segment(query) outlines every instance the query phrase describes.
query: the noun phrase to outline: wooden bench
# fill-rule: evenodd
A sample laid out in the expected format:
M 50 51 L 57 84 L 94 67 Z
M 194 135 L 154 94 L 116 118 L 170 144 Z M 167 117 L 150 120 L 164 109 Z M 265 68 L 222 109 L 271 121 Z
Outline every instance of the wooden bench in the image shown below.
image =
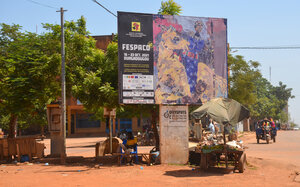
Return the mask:
M 151 159 L 153 155 L 157 155 L 153 153 L 133 153 L 128 155 L 131 157 L 136 156 L 141 156 L 143 160 L 144 158 L 148 165 L 152 164 L 151 163 Z M 124 153 L 113 153 L 114 156 L 118 156 L 118 164 L 120 167 L 121 163 L 121 157 L 123 157 L 128 156 Z

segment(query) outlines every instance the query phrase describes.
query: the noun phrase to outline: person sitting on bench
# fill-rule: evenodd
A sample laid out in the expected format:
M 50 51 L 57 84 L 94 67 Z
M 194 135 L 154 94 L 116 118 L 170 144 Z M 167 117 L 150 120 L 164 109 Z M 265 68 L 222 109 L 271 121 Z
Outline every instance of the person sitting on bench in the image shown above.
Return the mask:
M 123 149 L 125 154 L 126 162 L 131 164 L 132 165 L 133 160 L 131 156 L 129 155 L 131 154 L 137 154 L 137 139 L 138 138 L 134 137 L 132 131 L 129 131 L 127 134 L 127 139 L 124 139 L 122 144 L 120 145 L 121 147 L 121 152 L 122 154 L 122 149 Z M 135 155 L 136 159 L 136 162 L 138 162 L 138 160 L 137 155 Z

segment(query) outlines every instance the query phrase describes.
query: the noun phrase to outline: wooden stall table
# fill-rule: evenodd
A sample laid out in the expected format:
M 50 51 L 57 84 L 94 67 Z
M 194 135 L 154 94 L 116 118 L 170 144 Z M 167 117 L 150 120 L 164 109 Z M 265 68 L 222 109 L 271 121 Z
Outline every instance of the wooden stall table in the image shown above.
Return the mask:
M 213 166 L 211 167 L 218 165 L 222 162 L 225 163 L 227 169 L 228 167 L 228 162 L 229 162 L 234 166 L 234 170 L 239 170 L 240 173 L 243 173 L 245 168 L 246 160 L 246 154 L 243 149 L 239 150 L 237 150 L 225 148 L 226 149 L 213 150 L 207 151 L 209 150 L 201 150 L 201 158 L 200 165 L 201 169 L 207 169 L 209 166 Z M 224 155 L 224 161 L 222 161 L 221 156 L 222 155 Z

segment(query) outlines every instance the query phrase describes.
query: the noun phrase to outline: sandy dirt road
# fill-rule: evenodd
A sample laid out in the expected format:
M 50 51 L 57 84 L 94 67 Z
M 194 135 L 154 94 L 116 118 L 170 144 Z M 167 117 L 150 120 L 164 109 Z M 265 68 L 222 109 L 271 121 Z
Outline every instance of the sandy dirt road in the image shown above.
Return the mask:
M 94 157 L 95 155 L 95 144 L 98 142 L 103 141 L 107 138 L 105 137 L 93 137 L 89 138 L 67 138 L 66 141 L 66 151 L 68 156 L 77 156 L 90 157 Z M 138 151 L 140 153 L 149 153 L 149 151 L 154 147 L 152 146 L 139 146 Z M 45 155 L 49 155 L 50 153 L 50 139 L 46 139 L 42 142 L 44 143 L 46 147 L 45 151 Z
M 229 170 L 218 168 L 213 168 L 206 171 L 202 171 L 198 167 L 194 167 L 185 165 L 159 165 L 149 166 L 143 165 L 125 166 L 109 165 L 99 166 L 98 163 L 78 163 L 63 165 L 48 164 L 48 166 L 43 163 L 23 164 L 17 166 L 13 164 L 4 164 L 0 165 L 0 186 L 98 186 L 188 186 L 283 186 L 300 186 L 300 183 L 294 181 L 299 176 L 295 173 L 300 171 L 300 167 L 297 161 L 293 161 L 299 150 L 300 141 L 295 141 L 300 136 L 299 131 L 288 131 L 279 133 L 277 142 L 273 144 L 262 144 L 256 145 L 256 142 L 254 133 L 248 133 L 242 137 L 247 147 L 248 167 L 244 173 L 234 173 Z M 74 156 L 79 154 L 90 155 L 94 156 L 94 148 L 89 146 L 99 139 L 88 138 L 84 139 L 77 139 L 67 140 L 68 154 Z M 275 156 L 279 153 L 282 157 Z M 148 149 L 145 146 L 144 150 Z
M 276 139 L 276 143 L 273 143 L 273 141 L 270 141 L 270 144 L 266 144 L 266 141 L 262 140 L 261 139 L 259 144 L 257 144 L 256 139 L 252 139 L 246 140 L 247 146 L 250 148 L 247 150 L 247 154 L 257 158 L 270 159 L 275 160 L 278 162 L 282 162 L 300 166 L 300 131 L 279 131 L 278 135 Z

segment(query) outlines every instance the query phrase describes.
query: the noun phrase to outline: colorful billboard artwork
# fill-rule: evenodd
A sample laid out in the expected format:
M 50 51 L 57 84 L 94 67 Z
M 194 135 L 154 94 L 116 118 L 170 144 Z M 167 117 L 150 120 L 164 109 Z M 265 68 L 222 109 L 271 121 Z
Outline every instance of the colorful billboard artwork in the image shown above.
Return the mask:
M 154 15 L 153 20 L 153 34 L 154 56 L 154 74 L 156 84 L 155 93 L 155 103 L 164 104 L 200 104 L 216 97 L 227 97 L 227 52 L 226 44 L 227 38 L 226 23 L 226 19 L 189 17 L 179 16 Z
M 206 18 L 179 16 L 159 15 L 135 13 L 118 12 L 118 31 L 119 53 L 119 91 L 120 103 L 129 104 L 200 104 L 216 97 L 227 97 L 227 26 L 226 19 L 218 18 Z

